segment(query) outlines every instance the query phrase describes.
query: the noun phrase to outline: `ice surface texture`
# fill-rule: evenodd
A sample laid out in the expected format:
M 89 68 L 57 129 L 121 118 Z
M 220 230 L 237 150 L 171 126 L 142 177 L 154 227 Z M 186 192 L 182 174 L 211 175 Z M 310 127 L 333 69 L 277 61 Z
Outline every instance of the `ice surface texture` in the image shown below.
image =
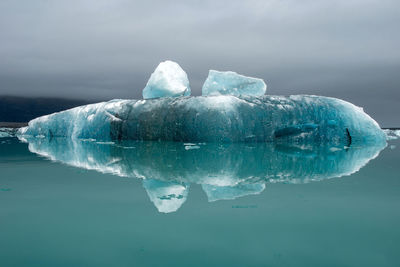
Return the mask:
M 234 95 L 238 96 L 243 95 L 257 96 L 261 96 L 265 94 L 267 88 L 265 82 L 261 79 L 243 76 L 231 71 L 222 72 L 214 70 L 210 70 L 207 78 L 202 88 L 202 96 L 213 95 Z
M 377 143 L 386 143 L 386 136 L 377 123 L 360 108 L 341 100 L 333 98 L 314 96 L 297 95 L 288 97 L 272 96 L 253 97 L 247 96 L 222 96 L 166 98 L 143 100 L 116 100 L 83 106 L 38 118 L 29 122 L 29 126 L 20 130 L 19 134 L 37 136 L 82 138 L 86 139 L 90 138 L 103 141 L 116 140 L 156 140 L 190 142 L 265 142 L 288 143 L 323 143 L 341 146 L 348 146 L 352 144 Z
M 190 96 L 191 92 L 187 75 L 183 69 L 176 63 L 171 61 L 165 61 L 160 63 L 149 79 L 146 86 L 143 90 L 143 98 L 147 99 L 165 97 Z
M 209 201 L 215 201 L 223 199 L 233 199 L 247 195 L 260 194 L 265 188 L 267 183 L 283 182 L 288 183 L 304 183 L 349 175 L 357 171 L 378 155 L 385 145 L 375 146 L 352 146 L 348 148 L 338 148 L 327 146 L 291 146 L 266 143 L 257 144 L 235 143 L 226 144 L 210 143 L 196 143 L 198 149 L 186 149 L 187 144 L 176 142 L 146 142 L 136 141 L 106 142 L 98 142 L 91 140 L 76 140 L 69 138 L 41 138 L 27 137 L 30 151 L 55 161 L 73 166 L 105 173 L 111 173 L 119 176 L 143 179 L 143 185 L 151 200 L 160 212 L 174 212 L 184 203 L 188 196 L 190 184 L 200 184 L 207 195 Z

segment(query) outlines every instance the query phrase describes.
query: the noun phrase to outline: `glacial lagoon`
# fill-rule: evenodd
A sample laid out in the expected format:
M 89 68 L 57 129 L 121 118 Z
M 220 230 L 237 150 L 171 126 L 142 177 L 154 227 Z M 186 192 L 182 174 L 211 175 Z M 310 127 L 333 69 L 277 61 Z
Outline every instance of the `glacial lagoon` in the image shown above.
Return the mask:
M 400 260 L 397 249 L 400 245 L 399 174 L 400 141 L 394 137 L 385 145 L 339 147 L 248 143 L 234 144 L 164 142 L 99 142 L 90 139 L 36 138 L 22 140 L 4 135 L 0 140 L 0 199 L 1 229 L 0 248 L 1 266 L 257 266 L 399 266 Z

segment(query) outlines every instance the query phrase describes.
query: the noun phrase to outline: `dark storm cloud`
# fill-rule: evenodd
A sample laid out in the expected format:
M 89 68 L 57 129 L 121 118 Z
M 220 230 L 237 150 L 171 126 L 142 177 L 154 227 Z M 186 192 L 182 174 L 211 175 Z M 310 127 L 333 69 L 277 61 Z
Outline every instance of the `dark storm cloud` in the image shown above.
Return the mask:
M 300 93 L 326 95 L 343 98 L 362 106 L 384 126 L 400 125 L 396 106 L 400 100 L 399 84 L 400 58 L 399 46 L 400 2 L 385 0 L 357 0 L 313 1 L 309 0 L 217 1 L 58 1 L 2 0 L 0 4 L 0 94 L 100 99 L 140 97 L 148 77 L 160 61 L 170 59 L 178 62 L 188 74 L 194 95 L 199 95 L 209 69 L 229 70 L 266 79 L 269 94 L 293 94 Z

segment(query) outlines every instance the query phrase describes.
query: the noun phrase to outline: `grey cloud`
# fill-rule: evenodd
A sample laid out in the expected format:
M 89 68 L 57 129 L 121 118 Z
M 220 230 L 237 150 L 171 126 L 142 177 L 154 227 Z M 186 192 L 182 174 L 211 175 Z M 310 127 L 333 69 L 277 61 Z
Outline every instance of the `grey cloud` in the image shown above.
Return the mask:
M 188 74 L 194 94 L 198 96 L 209 69 L 232 70 L 245 74 L 264 78 L 268 85 L 268 94 L 294 94 L 299 93 L 335 96 L 352 101 L 364 107 L 385 126 L 400 125 L 395 106 L 381 108 L 382 103 L 391 104 L 399 100 L 400 38 L 398 31 L 400 24 L 400 2 L 388 0 L 344 0 L 328 1 L 294 0 L 232 1 L 108 1 L 104 0 L 90 1 L 21 1 L 3 0 L 0 4 L 0 94 L 39 96 L 56 96 L 91 99 L 138 98 L 149 76 L 160 61 L 170 59 L 178 62 Z

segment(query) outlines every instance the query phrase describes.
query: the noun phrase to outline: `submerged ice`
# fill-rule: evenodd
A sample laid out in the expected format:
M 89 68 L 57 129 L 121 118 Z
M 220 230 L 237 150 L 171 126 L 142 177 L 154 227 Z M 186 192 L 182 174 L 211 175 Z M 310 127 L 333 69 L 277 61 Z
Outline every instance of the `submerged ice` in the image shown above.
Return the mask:
M 143 98 L 146 99 L 166 97 L 190 96 L 191 92 L 187 75 L 183 69 L 175 62 L 171 61 L 165 61 L 160 63 L 152 74 L 146 85 L 146 86 L 143 90 Z
M 231 71 L 222 72 L 214 70 L 210 70 L 207 78 L 202 88 L 202 96 L 213 95 L 233 95 L 237 96 L 244 95 L 257 96 L 261 96 L 265 94 L 267 86 L 263 80 L 256 78 L 244 76 Z
M 83 106 L 38 118 L 29 122 L 29 126 L 20 130 L 18 134 L 34 136 L 61 137 L 70 137 L 74 139 L 95 139 L 99 141 L 124 140 L 156 140 L 190 142 L 264 142 L 287 143 L 313 143 L 334 144 L 340 147 L 349 146 L 353 144 L 386 143 L 386 136 L 377 123 L 360 108 L 350 103 L 338 99 L 326 97 L 301 95 L 285 97 L 264 95 L 260 97 L 219 95 L 221 96 L 208 96 L 152 99 L 142 100 L 116 100 Z

